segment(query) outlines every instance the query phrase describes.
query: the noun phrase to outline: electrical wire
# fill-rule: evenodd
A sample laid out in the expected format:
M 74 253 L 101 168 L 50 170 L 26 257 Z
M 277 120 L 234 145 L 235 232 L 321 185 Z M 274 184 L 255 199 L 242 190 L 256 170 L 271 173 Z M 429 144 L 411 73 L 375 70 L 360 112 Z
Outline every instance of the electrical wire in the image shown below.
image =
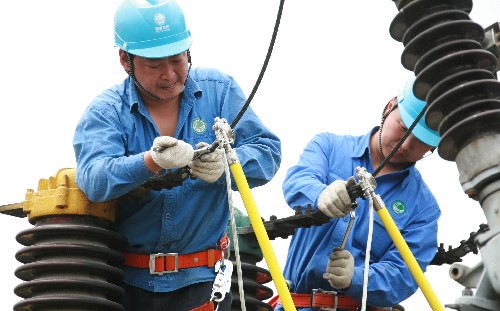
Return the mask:
M 414 128 L 418 123 L 425 113 L 429 105 L 427 102 L 421 111 L 408 129 L 403 136 L 390 153 L 374 171 L 372 175 L 374 177 L 379 173 L 401 146 L 410 134 Z
M 257 80 L 247 100 L 240 111 L 236 117 L 233 121 L 230 127 L 233 129 L 239 121 L 247 109 L 256 93 L 259 86 L 262 80 L 268 64 L 271 56 L 274 45 L 277 35 L 282 14 L 284 4 L 284 0 L 281 0 L 274 28 L 273 34 L 271 40 L 265 60 Z
M 281 0 L 272 36 L 266 57 L 256 82 L 247 100 L 230 126 L 233 130 L 242 117 L 253 99 L 262 80 L 271 56 L 274 45 L 277 35 L 284 5 L 284 0 Z M 246 310 L 242 277 L 241 261 L 239 253 L 238 238 L 234 214 L 234 208 L 232 203 L 231 188 L 231 182 L 228 165 L 226 164 L 225 168 L 226 178 L 226 182 L 228 186 L 228 190 L 229 204 L 231 223 L 234 245 L 237 268 L 238 282 L 239 291 L 241 307 L 242 311 Z M 223 162 L 228 163 L 224 153 L 225 161 Z

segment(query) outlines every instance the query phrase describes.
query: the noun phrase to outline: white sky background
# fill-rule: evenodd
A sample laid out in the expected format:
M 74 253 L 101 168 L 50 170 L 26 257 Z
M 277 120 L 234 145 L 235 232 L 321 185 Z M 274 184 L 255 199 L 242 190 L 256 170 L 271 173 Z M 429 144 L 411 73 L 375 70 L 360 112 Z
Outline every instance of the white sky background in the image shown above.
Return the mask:
M 313 135 L 322 131 L 359 135 L 364 134 L 379 123 L 382 108 L 397 90 L 409 73 L 399 62 L 404 46 L 389 36 L 389 25 L 398 12 L 392 0 L 326 1 L 313 0 L 301 1 L 287 0 L 285 4 L 281 23 L 273 53 L 262 83 L 251 105 L 261 118 L 282 140 L 283 161 L 277 176 L 269 184 L 253 190 L 253 195 L 261 216 L 267 221 L 272 214 L 282 218 L 293 214 L 284 201 L 281 186 L 287 169 L 296 163 L 303 148 Z M 0 192 L 0 205 L 22 202 L 27 189 L 36 189 L 39 179 L 51 176 L 61 168 L 76 166 L 71 142 L 75 126 L 82 112 L 94 97 L 106 88 L 122 81 L 126 76 L 119 63 L 117 48 L 113 47 L 112 25 L 113 13 L 118 0 L 90 0 L 78 2 L 58 0 L 34 1 L 1 1 L 0 26 L 2 37 L 0 52 L 2 79 L 2 109 L 0 127 L 2 160 L 0 166 L 2 177 Z M 279 5 L 279 0 L 228 1 L 194 1 L 182 0 L 182 4 L 194 41 L 191 51 L 194 66 L 214 67 L 234 76 L 248 96 L 258 76 L 268 49 Z M 417 165 L 441 206 L 442 214 L 439 224 L 439 242 L 456 247 L 486 220 L 478 203 L 465 196 L 458 180 L 458 172 L 455 163 L 443 160 L 436 154 Z M 13 293 L 14 286 L 23 282 L 13 275 L 19 265 L 14 254 L 23 247 L 15 239 L 17 233 L 32 226 L 27 219 L 0 214 L 0 225 L 2 232 L 2 255 L 0 259 L 0 278 L 3 282 L 0 298 L 2 309 L 9 310 L 21 299 Z M 425 274 L 442 304 L 451 304 L 460 295 L 462 287 L 448 277 L 449 265 L 429 267 Z M 476 0 L 470 17 L 484 28 L 500 20 L 500 0 Z M 420 291 L 402 304 L 409 311 L 431 310 Z M 284 263 L 289 240 L 278 239 L 271 242 L 281 267 Z M 464 259 L 464 264 L 473 265 L 481 260 L 480 255 L 469 254 Z M 246 211 L 237 192 L 233 197 L 238 208 Z

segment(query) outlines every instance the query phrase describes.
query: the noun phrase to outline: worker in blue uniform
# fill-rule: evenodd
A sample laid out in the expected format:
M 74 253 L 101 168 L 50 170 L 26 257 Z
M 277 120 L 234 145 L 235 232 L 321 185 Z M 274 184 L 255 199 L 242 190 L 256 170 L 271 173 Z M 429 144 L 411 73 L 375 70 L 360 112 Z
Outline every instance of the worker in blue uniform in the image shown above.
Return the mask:
M 96 202 L 118 199 L 116 230 L 127 238 L 128 244 L 123 251 L 125 257 L 123 287 L 125 291 L 124 307 L 127 311 L 188 310 L 230 310 L 231 292 L 227 292 L 225 298 L 215 306 L 212 295 L 212 288 L 216 274 L 214 264 L 223 258 L 227 243 L 225 233 L 229 215 L 228 196 L 223 149 L 219 148 L 198 158 L 193 157 L 197 149 L 205 148 L 217 139 L 213 127 L 216 118 L 225 119 L 230 125 L 246 102 L 246 97 L 234 78 L 215 69 L 191 68 L 191 53 L 192 36 L 186 25 L 184 14 L 177 2 L 172 0 L 124 0 L 117 8 L 114 19 L 114 35 L 120 62 L 128 76 L 124 81 L 104 91 L 93 100 L 83 114 L 76 128 L 73 143 L 77 162 L 76 182 L 89 199 Z M 270 181 L 277 172 L 281 161 L 281 146 L 279 138 L 264 125 L 252 109 L 248 108 L 235 127 L 233 147 L 237 154 L 250 187 L 261 186 Z M 187 167 L 193 177 L 186 180 L 179 186 L 169 189 L 143 191 L 139 194 L 128 195 L 157 173 Z M 232 189 L 237 189 L 232 179 Z
M 401 92 L 384 107 L 381 125 L 372 129 L 364 136 L 337 135 L 332 133 L 319 133 L 307 144 L 297 164 L 289 169 L 282 186 L 286 202 L 292 209 L 300 206 L 304 209 L 309 205 L 331 217 L 331 221 L 324 225 L 297 229 L 291 240 L 284 270 L 284 277 L 289 283 L 293 301 L 300 310 L 312 310 L 322 304 L 333 309 L 353 311 L 359 307 L 363 298 L 364 273 L 369 224 L 369 201 L 358 199 L 359 206 L 355 210 L 355 221 L 343 249 L 331 252 L 334 248 L 340 246 L 348 225 L 351 200 L 346 189 L 346 180 L 355 174 L 356 167 L 364 167 L 369 172 L 373 172 L 393 149 L 424 107 L 425 103 L 414 96 L 413 91 L 414 76 L 407 80 Z M 440 139 L 438 133 L 426 127 L 424 115 L 398 150 L 376 177 L 376 193 L 380 195 L 406 242 L 420 266 L 424 271 L 434 257 L 437 250 L 437 224 L 440 213 L 438 203 L 415 166 L 415 162 L 423 158 L 425 154 L 434 150 Z M 369 267 L 366 303 L 374 310 L 388 310 L 416 292 L 417 284 L 378 216 L 375 215 Z M 283 310 L 282 304 L 278 304 L 276 310 Z

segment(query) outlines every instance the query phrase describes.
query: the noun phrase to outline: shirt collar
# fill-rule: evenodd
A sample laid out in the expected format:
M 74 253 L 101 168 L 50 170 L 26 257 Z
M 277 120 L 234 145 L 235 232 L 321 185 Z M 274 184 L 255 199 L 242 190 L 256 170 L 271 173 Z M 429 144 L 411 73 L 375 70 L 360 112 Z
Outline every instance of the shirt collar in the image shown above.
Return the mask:
M 353 152 L 353 158 L 360 158 L 364 156 L 368 157 L 370 160 L 370 148 L 369 150 L 370 137 L 378 131 L 380 127 L 378 126 L 372 128 L 368 133 L 363 136 L 361 136 L 359 144 L 358 143 Z M 417 163 L 411 163 L 413 164 L 399 172 L 393 172 L 387 176 L 392 176 L 402 174 L 403 176 L 410 175 L 414 175 L 415 165 Z M 405 184 L 408 182 L 406 181 L 403 183 Z M 371 152 L 376 152 L 375 150 Z M 382 177 L 387 175 L 383 175 Z
M 143 102 L 138 93 L 133 80 L 130 75 L 126 81 L 127 85 L 128 83 L 128 89 L 127 87 L 129 93 L 130 107 L 130 111 L 137 110 L 139 106 L 144 106 Z
M 187 96 L 192 103 L 195 99 L 199 99 L 202 95 L 202 91 L 197 82 L 189 74 L 185 87 L 183 96 Z M 127 82 L 129 86 L 130 110 L 137 109 L 144 106 L 144 104 L 138 93 L 133 80 L 131 77 L 128 77 Z
M 192 76 L 193 75 L 189 74 L 187 79 L 186 86 L 185 84 L 184 96 L 186 96 L 190 99 L 192 100 L 199 99 L 202 95 L 202 91 L 200 87 L 196 81 Z
M 356 145 L 354 150 L 353 153 L 353 157 L 356 158 L 360 158 L 366 154 L 369 154 L 369 148 L 370 138 L 373 134 L 379 130 L 379 126 L 376 126 L 368 133 L 361 137 L 359 144 Z

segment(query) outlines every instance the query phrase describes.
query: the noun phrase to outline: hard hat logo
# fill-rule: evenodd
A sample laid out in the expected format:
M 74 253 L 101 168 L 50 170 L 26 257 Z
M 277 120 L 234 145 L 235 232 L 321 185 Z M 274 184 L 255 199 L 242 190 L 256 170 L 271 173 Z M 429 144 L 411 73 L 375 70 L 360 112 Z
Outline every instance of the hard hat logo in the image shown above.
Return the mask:
M 160 12 L 159 12 L 154 15 L 154 22 L 157 26 L 156 28 L 155 26 L 156 32 L 162 32 L 167 31 L 171 28 L 170 27 L 169 25 L 165 25 L 166 21 L 166 17 Z

